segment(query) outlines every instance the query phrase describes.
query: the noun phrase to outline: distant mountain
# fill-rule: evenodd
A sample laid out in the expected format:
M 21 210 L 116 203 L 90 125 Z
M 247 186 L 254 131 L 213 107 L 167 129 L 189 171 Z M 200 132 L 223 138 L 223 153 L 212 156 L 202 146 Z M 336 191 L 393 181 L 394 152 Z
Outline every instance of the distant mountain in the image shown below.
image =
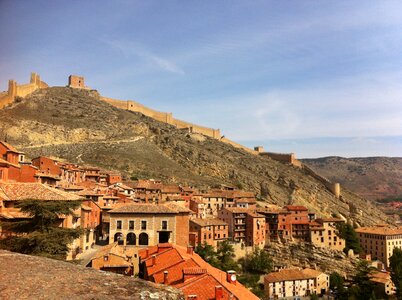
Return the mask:
M 279 205 L 294 204 L 303 205 L 323 217 L 339 214 L 361 225 L 387 222 L 386 216 L 370 202 L 343 188 L 341 199 L 337 199 L 325 186 L 323 182 L 310 175 L 303 169 L 275 161 L 269 158 L 251 154 L 243 150 L 209 137 L 172 126 L 152 119 L 141 114 L 117 108 L 101 100 L 97 92 L 63 87 L 53 87 L 36 91 L 25 98 L 20 98 L 9 106 L 0 110 L 0 134 L 7 135 L 9 141 L 32 157 L 43 155 L 51 156 L 82 164 L 90 164 L 109 169 L 119 170 L 128 178 L 150 178 L 161 179 L 165 181 L 198 186 L 211 186 L 221 184 L 228 184 L 254 191 L 262 201 Z
M 373 200 L 399 196 L 402 196 L 402 157 L 377 157 L 355 158 L 331 157 L 325 157 L 314 159 L 303 159 L 302 161 L 320 174 L 332 181 L 337 181 L 347 188 L 365 198 Z

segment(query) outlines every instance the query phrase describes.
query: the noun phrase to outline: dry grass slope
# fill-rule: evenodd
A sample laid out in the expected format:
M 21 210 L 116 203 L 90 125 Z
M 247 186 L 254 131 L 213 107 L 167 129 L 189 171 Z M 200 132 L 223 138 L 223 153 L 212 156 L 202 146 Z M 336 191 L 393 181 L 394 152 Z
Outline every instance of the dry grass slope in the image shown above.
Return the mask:
M 9 142 L 16 144 L 30 156 L 47 155 L 62 158 L 73 162 L 93 164 L 101 167 L 120 170 L 128 177 L 147 178 L 158 178 L 166 181 L 201 186 L 215 185 L 221 183 L 236 185 L 255 191 L 263 201 L 283 205 L 291 203 L 304 205 L 323 216 L 329 216 L 335 212 L 360 224 L 370 224 L 387 221 L 385 215 L 368 201 L 344 189 L 343 196 L 340 201 L 320 182 L 305 173 L 301 169 L 279 163 L 268 158 L 255 156 L 214 139 L 180 130 L 172 126 L 154 120 L 140 114 L 119 109 L 99 100 L 99 95 L 94 91 L 77 90 L 69 88 L 55 87 L 38 91 L 0 111 L 0 133 L 7 134 Z

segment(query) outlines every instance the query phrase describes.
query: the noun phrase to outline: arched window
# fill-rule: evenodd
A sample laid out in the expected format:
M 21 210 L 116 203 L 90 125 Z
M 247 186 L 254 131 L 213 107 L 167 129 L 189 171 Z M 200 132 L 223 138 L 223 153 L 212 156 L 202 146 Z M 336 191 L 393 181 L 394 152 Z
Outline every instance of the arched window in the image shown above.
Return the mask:
M 148 245 L 149 241 L 148 234 L 144 233 L 141 233 L 139 236 L 139 245 Z
M 133 233 L 131 232 L 127 234 L 127 242 L 126 240 L 127 245 L 136 245 L 136 235 Z
M 114 242 L 116 242 L 117 241 L 119 245 L 123 245 L 124 243 L 124 237 L 122 233 L 121 232 L 117 232 L 114 236 Z

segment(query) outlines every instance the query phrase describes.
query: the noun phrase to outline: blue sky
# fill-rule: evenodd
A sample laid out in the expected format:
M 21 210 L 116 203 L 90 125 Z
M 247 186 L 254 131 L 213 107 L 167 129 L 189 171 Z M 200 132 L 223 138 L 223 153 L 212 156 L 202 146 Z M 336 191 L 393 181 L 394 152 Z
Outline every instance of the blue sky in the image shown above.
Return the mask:
M 132 99 L 159 110 L 172 112 L 178 118 L 220 129 L 225 136 L 249 146 L 264 145 L 268 151 L 295 152 L 298 157 L 341 156 L 402 156 L 402 1 L 127 1 L 16 1 L 0 0 L 0 90 L 6 90 L 8 79 L 12 78 L 21 83 L 28 82 L 30 71 L 37 71 L 49 85 L 66 85 L 69 73 L 86 76 L 87 85 L 97 89 L 105 96 L 124 99 Z

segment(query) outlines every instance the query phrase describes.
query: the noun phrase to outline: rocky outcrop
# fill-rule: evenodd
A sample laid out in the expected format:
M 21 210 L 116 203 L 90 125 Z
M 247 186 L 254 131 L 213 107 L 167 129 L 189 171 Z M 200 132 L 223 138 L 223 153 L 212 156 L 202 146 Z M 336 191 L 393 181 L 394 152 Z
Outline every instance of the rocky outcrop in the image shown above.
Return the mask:
M 168 286 L 153 284 L 149 282 L 120 275 L 99 271 L 70 263 L 39 257 L 24 255 L 0 250 L 0 298 L 5 300 L 8 299 L 139 299 L 143 300 L 150 299 L 156 299 L 175 300 L 184 299 L 184 295 L 180 291 Z
M 273 242 L 266 245 L 265 249 L 273 259 L 274 265 L 276 267 L 308 267 L 320 270 L 329 274 L 333 272 L 337 272 L 340 274 L 349 276 L 354 274 L 357 260 L 353 258 L 350 258 L 341 251 L 336 251 L 324 248 L 320 248 L 308 243 L 284 243 L 284 244 Z

